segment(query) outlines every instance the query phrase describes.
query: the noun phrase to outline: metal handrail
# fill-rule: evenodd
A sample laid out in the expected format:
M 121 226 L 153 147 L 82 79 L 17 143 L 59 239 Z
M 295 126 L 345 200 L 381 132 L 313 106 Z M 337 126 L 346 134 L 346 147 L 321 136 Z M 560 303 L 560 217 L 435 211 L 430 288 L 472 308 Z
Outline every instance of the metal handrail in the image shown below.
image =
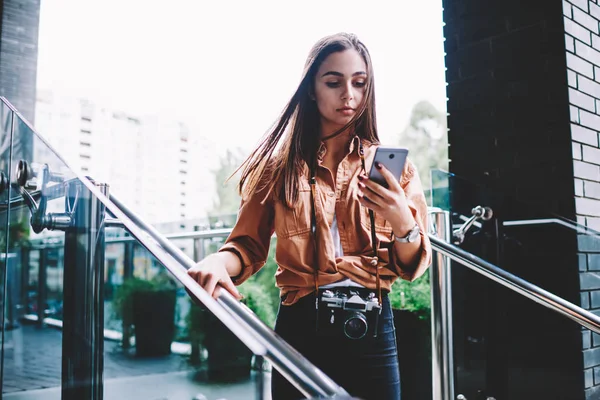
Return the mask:
M 531 219 L 521 220 L 507 221 L 503 221 L 503 226 L 521 226 L 532 225 L 555 224 L 560 225 L 583 234 L 591 236 L 600 236 L 600 232 L 592 228 L 585 226 L 579 224 L 569 220 L 561 218 L 542 218 L 540 219 Z
M 562 298 L 510 273 L 499 267 L 455 246 L 429 233 L 432 248 L 455 261 L 496 282 L 548 308 L 565 316 L 581 325 L 595 332 L 600 334 L 600 318 L 592 313 Z
M 438 251 L 453 260 L 520 294 L 570 318 L 581 325 L 590 329 L 600 334 L 600 317 L 539 287 L 500 268 L 476 256 L 440 239 L 433 234 L 429 233 L 432 249 Z M 225 229 L 209 230 L 179 233 L 164 235 L 169 239 L 204 239 L 214 237 L 226 237 L 231 231 L 230 227 Z M 107 239 L 106 243 L 118 243 L 133 240 L 133 238 L 119 238 Z M 431 215 L 433 208 L 429 207 L 429 212 Z
M 181 232 L 161 235 L 166 239 L 173 240 L 179 240 L 190 239 L 197 240 L 215 238 L 224 238 L 228 237 L 232 230 L 232 228 L 224 228 L 220 229 L 217 229 L 187 232 Z M 57 236 L 50 236 L 46 238 L 36 239 L 42 242 L 34 242 L 34 245 L 30 247 L 33 249 L 45 248 L 60 247 L 64 244 L 58 240 L 61 238 Z M 107 237 L 105 241 L 106 244 L 115 244 L 133 242 L 137 241 L 137 238 L 132 236 L 123 236 L 121 237 Z M 52 246 L 47 245 L 44 241 L 49 239 L 52 240 Z M 123 224 L 119 221 L 118 225 L 123 228 Z
M 478 257 L 442 240 L 430 232 L 429 236 L 433 249 L 449 257 L 453 260 L 520 294 L 549 308 L 600 334 L 600 318 L 586 310 L 553 294 Z M 220 229 L 177 233 L 164 235 L 164 239 L 203 239 L 215 237 L 227 237 L 231 231 L 231 228 Z M 118 238 L 107 238 L 105 243 L 119 243 L 137 240 L 133 237 L 122 237 Z
M 122 222 L 124 227 L 151 253 L 200 301 L 246 345 L 254 354 L 263 356 L 271 362 L 275 368 L 305 395 L 309 397 L 321 397 L 348 396 L 348 393 L 270 329 L 251 311 L 225 290 L 216 301 L 186 273 L 196 263 L 177 247 L 112 195 L 108 199 L 87 177 L 79 177 L 87 189 L 102 202 L 111 213 Z
M 586 310 L 553 294 L 478 257 L 442 240 L 430 232 L 429 236 L 433 249 L 449 257 L 453 260 L 520 294 L 570 318 L 581 325 L 590 329 L 600 334 L 600 318 Z M 215 237 L 227 237 L 232 228 L 220 229 L 177 233 L 164 235 L 164 239 L 203 239 Z M 119 243 L 137 240 L 133 237 L 122 237 L 118 238 L 107 238 L 105 243 Z

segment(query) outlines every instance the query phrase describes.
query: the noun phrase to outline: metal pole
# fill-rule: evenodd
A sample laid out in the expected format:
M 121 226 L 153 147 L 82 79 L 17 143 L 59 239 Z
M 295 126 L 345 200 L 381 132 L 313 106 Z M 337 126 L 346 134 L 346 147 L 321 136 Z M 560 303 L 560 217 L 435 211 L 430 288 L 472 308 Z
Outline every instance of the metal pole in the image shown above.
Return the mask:
M 30 248 L 24 246 L 21 249 L 21 288 L 20 295 L 21 293 L 20 306 L 19 319 L 22 319 L 24 314 L 28 313 L 29 300 L 28 295 L 29 291 L 30 259 Z
M 193 261 L 197 262 L 201 261 L 204 257 L 203 250 L 204 244 L 204 240 L 200 238 L 193 238 Z M 198 340 L 194 339 L 190 342 L 191 347 L 190 356 L 190 362 L 194 365 L 200 364 L 201 357 L 200 354 L 200 344 Z M 200 227 L 197 225 L 194 226 L 194 231 L 199 231 Z M 197 305 L 192 304 L 192 308 Z
M 123 280 L 122 284 L 126 284 L 124 283 L 133 276 L 134 244 L 136 243 L 132 242 L 125 242 L 124 245 L 123 273 Z M 131 325 L 131 321 L 126 320 L 126 318 L 123 318 L 122 325 L 122 348 L 126 350 L 130 348 L 130 344 L 132 333 Z
M 38 284 L 37 307 L 37 317 L 38 315 L 37 325 L 39 328 L 43 327 L 43 322 L 45 317 L 45 313 L 47 292 L 47 267 L 48 253 L 49 249 L 45 248 L 39 250 L 38 271 Z
M 435 252 L 430 272 L 432 327 L 432 388 L 433 400 L 454 400 L 454 372 L 452 326 L 451 276 L 450 272 L 450 259 L 439 252 Z M 430 213 L 435 222 L 435 233 L 438 238 L 450 242 L 452 235 L 449 212 L 439 209 L 433 209 Z
M 66 210 L 74 210 L 72 214 L 73 222 L 72 226 L 66 230 L 64 258 L 64 308 L 62 346 L 62 400 L 101 400 L 103 396 L 103 374 L 104 334 L 103 298 L 104 270 L 104 228 L 102 223 L 104 216 L 104 205 L 79 182 L 75 181 L 68 184 L 66 200 Z M 108 188 L 104 185 L 97 185 L 98 190 L 104 193 Z

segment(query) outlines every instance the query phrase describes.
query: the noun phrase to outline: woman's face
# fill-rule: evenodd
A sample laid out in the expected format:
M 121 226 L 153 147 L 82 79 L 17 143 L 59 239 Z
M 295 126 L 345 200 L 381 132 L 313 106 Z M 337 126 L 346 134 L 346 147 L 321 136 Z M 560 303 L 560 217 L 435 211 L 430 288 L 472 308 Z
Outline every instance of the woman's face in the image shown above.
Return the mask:
M 363 57 L 354 49 L 333 53 L 324 60 L 317 72 L 315 79 L 315 98 L 321 118 L 322 135 L 327 135 L 344 126 L 354 117 L 363 100 L 367 79 L 367 68 Z

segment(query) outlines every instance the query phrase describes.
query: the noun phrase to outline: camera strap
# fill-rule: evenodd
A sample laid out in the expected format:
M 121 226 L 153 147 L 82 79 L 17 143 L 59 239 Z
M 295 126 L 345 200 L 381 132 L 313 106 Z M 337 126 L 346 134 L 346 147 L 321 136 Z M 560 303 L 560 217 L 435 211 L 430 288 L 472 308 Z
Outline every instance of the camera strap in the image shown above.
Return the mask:
M 319 301 L 319 293 L 318 274 L 319 270 L 318 249 L 317 225 L 316 216 L 316 201 L 317 193 L 316 180 L 317 162 L 315 158 L 311 164 L 309 182 L 311 189 L 310 193 L 311 197 L 311 233 L 313 238 L 314 270 L 315 298 L 315 307 L 318 313 Z M 375 215 L 373 209 L 368 209 L 371 227 L 371 237 L 373 252 L 373 258 L 370 264 L 376 269 L 376 284 L 379 306 L 379 314 L 383 308 L 378 260 L 378 253 L 379 243 L 377 239 L 375 227 Z M 366 175 L 366 169 L 363 144 L 359 139 L 359 154 L 361 161 L 362 172 Z M 318 330 L 318 318 L 316 318 L 316 327 Z

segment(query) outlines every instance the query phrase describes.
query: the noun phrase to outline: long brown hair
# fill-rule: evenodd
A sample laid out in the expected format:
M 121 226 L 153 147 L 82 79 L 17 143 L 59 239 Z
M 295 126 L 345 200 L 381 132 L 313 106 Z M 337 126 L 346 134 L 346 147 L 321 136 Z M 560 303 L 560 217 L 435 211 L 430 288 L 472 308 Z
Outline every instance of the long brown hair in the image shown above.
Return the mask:
M 266 190 L 268 195 L 274 192 L 282 203 L 290 207 L 298 200 L 298 188 L 304 165 L 315 166 L 317 155 L 321 140 L 319 135 L 320 123 L 320 115 L 316 103 L 310 96 L 314 93 L 315 77 L 321 64 L 330 54 L 351 49 L 356 50 L 364 59 L 367 69 L 367 79 L 364 98 L 355 118 L 331 136 L 338 134 L 353 126 L 356 135 L 372 143 L 379 143 L 376 124 L 373 70 L 370 55 L 366 47 L 354 34 L 338 33 L 321 39 L 312 48 L 307 59 L 300 84 L 272 129 L 265 134 L 258 146 L 242 164 L 238 170 L 243 169 L 238 188 L 244 198 L 255 192 Z

